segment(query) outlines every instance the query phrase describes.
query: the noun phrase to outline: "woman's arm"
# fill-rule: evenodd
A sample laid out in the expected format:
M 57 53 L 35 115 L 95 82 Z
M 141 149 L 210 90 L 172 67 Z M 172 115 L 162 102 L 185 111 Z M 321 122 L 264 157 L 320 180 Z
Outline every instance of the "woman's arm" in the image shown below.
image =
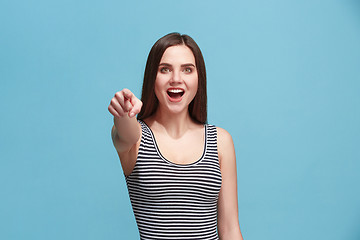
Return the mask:
M 112 99 L 108 108 L 109 112 L 114 116 L 114 125 L 111 132 L 113 143 L 118 153 L 125 175 L 129 175 L 131 173 L 136 161 L 136 151 L 141 135 L 141 128 L 135 117 L 136 114 L 140 112 L 142 106 L 142 102 L 138 99 L 135 96 L 129 89 L 124 89 L 116 93 Z
M 221 128 L 217 128 L 218 136 L 218 149 L 220 165 L 222 177 L 222 184 L 221 189 L 219 194 L 218 207 L 218 230 L 219 236 L 221 240 L 243 240 L 242 235 L 240 229 L 238 215 L 237 181 L 236 160 L 235 152 L 232 138 L 230 134 L 225 130 Z

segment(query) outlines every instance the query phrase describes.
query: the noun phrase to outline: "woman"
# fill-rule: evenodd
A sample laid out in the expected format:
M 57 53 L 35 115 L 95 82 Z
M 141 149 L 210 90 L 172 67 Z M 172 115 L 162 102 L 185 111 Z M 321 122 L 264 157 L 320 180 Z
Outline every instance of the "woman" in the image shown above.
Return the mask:
M 112 139 L 119 156 L 126 180 L 130 198 L 139 230 L 141 239 L 216 239 L 235 240 L 242 239 L 238 219 L 237 184 L 235 152 L 231 135 L 223 129 L 207 124 L 206 72 L 203 57 L 199 48 L 190 36 L 171 33 L 156 41 L 149 54 L 145 70 L 141 101 L 128 89 L 117 92 L 107 108 L 114 117 L 114 125 L 112 129 Z

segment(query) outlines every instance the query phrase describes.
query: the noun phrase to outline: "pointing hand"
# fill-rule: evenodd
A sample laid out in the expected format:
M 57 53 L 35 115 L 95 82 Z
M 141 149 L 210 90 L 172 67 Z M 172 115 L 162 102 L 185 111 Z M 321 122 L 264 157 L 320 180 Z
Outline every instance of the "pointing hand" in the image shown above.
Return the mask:
M 127 115 L 131 118 L 135 116 L 135 115 L 139 113 L 142 107 L 142 103 L 131 91 L 127 89 L 124 89 L 120 91 L 115 93 L 115 95 L 111 100 L 110 104 L 108 107 L 109 112 L 115 117 L 119 118 L 123 117 Z

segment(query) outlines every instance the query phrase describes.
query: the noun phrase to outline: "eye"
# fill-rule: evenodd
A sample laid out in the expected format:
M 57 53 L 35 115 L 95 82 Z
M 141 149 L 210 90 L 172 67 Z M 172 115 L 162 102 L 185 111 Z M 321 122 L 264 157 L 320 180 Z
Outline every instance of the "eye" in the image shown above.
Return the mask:
M 166 73 L 170 72 L 170 69 L 167 67 L 161 67 L 160 70 L 161 73 Z
M 192 69 L 188 67 L 183 70 L 185 73 L 191 73 L 192 71 Z

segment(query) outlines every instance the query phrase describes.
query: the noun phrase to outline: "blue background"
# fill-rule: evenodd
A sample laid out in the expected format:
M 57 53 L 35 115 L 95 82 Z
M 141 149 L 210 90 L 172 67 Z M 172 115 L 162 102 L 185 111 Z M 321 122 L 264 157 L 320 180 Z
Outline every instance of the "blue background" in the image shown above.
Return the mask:
M 195 0 L 191 1 L 90 1 L 80 0 L 32 1 L 2 0 L 0 4 L 0 105 L 1 113 L 0 136 L 0 180 L 1 186 L 0 209 L 0 239 L 139 239 L 120 164 L 110 138 L 112 119 L 107 107 L 115 92 L 127 87 L 139 97 L 147 54 L 154 42 L 163 35 L 175 31 L 188 34 L 196 40 L 203 52 L 208 72 L 208 88 L 209 122 L 226 129 L 233 135 L 237 154 L 240 223 L 243 235 L 248 240 L 257 239 L 298 240 L 302 239 L 353 240 L 360 239 L 360 38 L 360 2 L 355 0 L 322 0 L 288 1 L 284 0 L 220 1 Z

